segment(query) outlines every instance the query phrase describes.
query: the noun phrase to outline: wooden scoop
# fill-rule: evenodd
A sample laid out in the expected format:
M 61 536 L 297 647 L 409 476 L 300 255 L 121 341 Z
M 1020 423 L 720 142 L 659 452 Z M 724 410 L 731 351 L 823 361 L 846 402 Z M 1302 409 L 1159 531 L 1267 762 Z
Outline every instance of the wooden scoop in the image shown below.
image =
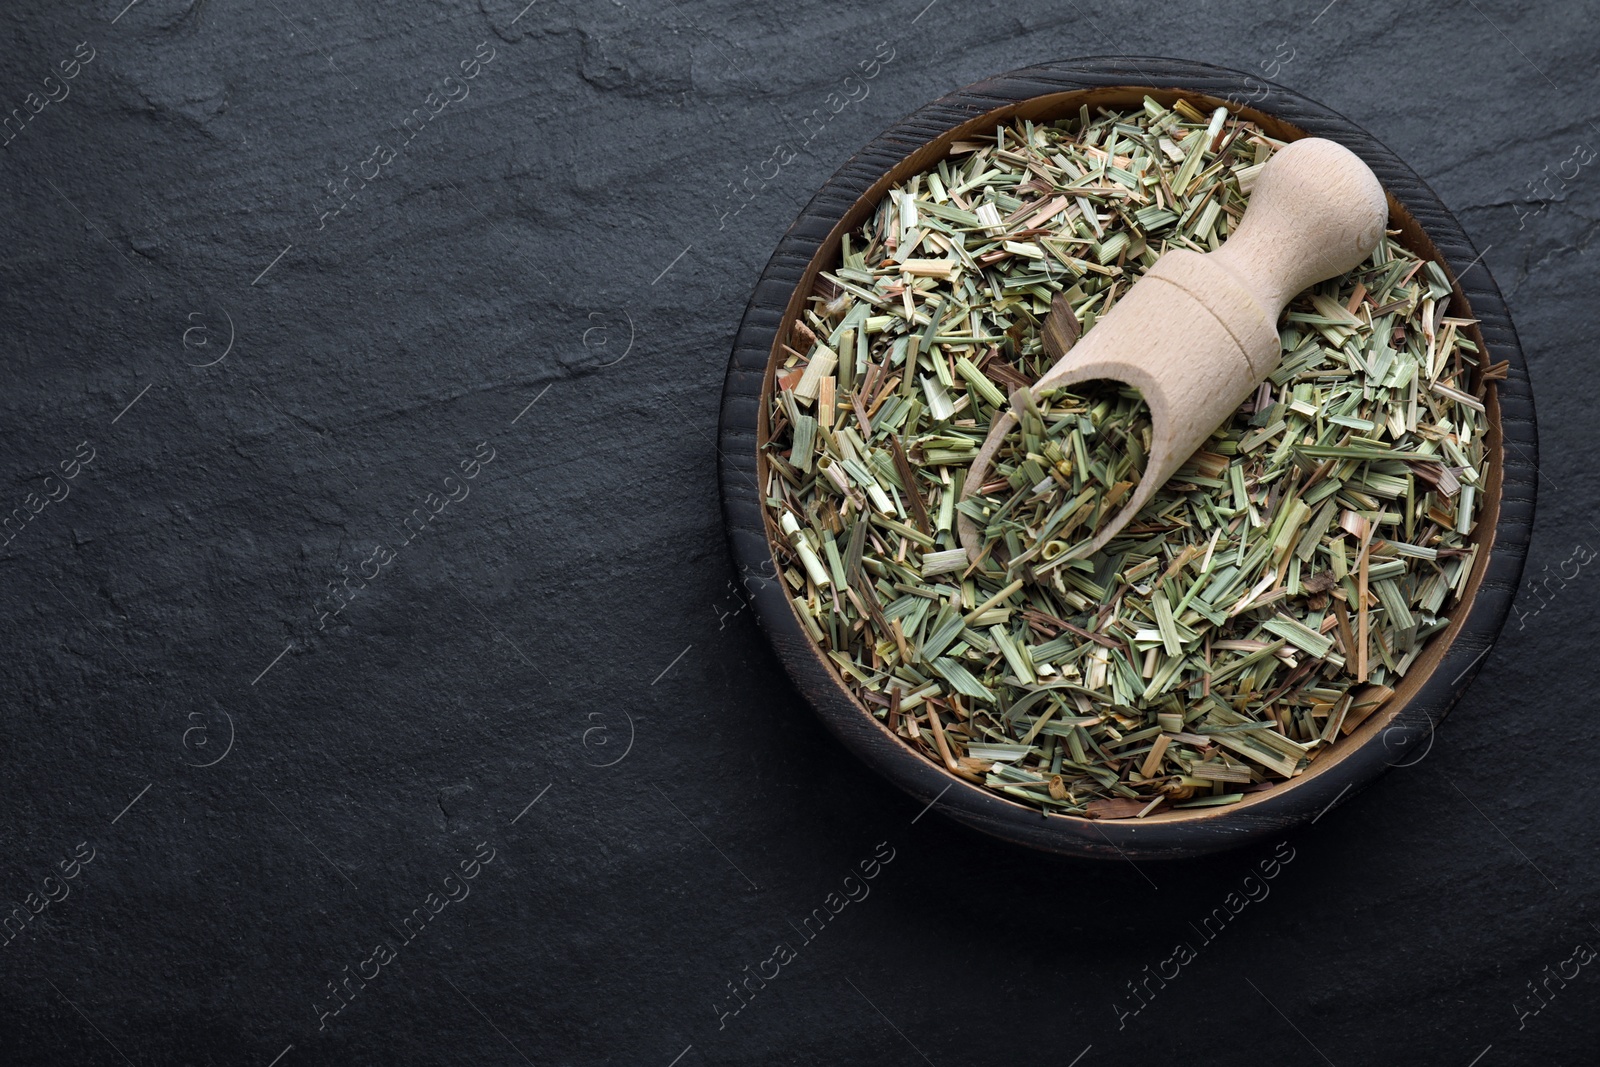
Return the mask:
M 1153 438 L 1144 473 L 1123 508 L 1105 521 L 1087 547 L 1077 546 L 1072 556 L 1091 555 L 1112 538 L 1278 365 L 1281 354 L 1276 323 L 1288 300 L 1309 286 L 1354 268 L 1368 257 L 1381 238 L 1388 214 L 1385 193 L 1370 169 L 1350 151 L 1327 139 L 1305 138 L 1285 146 L 1263 166 L 1239 226 L 1218 250 L 1205 254 L 1175 248 L 1165 254 L 1032 388 L 1032 392 L 1099 379 L 1117 380 L 1139 389 L 1151 412 Z M 1009 411 L 998 417 L 965 478 L 962 499 L 978 491 L 1006 432 L 1018 425 L 1019 389 Z M 1073 312 L 1059 300 L 1046 322 L 1046 339 L 1074 336 L 1076 323 L 1056 320 Z M 978 527 L 962 515 L 957 534 L 974 563 L 982 551 Z

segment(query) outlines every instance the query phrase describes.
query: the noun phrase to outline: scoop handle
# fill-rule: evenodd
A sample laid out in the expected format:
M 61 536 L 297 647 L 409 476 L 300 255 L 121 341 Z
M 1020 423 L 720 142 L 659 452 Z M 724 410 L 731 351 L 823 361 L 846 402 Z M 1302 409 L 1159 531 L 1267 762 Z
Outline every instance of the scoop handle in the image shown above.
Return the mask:
M 1304 138 L 1281 148 L 1262 170 L 1240 224 L 1225 243 L 1207 256 L 1239 279 L 1273 320 L 1292 297 L 1318 282 L 1355 268 L 1370 255 L 1381 238 L 1388 215 L 1387 198 L 1376 176 L 1362 160 L 1344 146 L 1323 138 Z

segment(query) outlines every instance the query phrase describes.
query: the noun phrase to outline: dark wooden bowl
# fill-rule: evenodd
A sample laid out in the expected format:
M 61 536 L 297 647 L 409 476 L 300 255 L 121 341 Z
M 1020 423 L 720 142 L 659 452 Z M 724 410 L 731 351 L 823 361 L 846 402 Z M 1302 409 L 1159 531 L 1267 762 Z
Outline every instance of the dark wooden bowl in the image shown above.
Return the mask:
M 1058 853 L 1100 858 L 1170 858 L 1199 855 L 1245 844 L 1319 816 L 1392 766 L 1406 765 L 1425 756 L 1437 725 L 1472 678 L 1504 624 L 1520 580 L 1532 527 L 1537 456 L 1534 409 L 1524 360 L 1500 293 L 1463 230 L 1429 187 L 1397 157 L 1352 121 L 1296 93 L 1225 68 L 1168 58 L 1082 58 L 1022 69 L 967 87 L 923 108 L 873 140 L 827 181 L 784 236 L 757 284 L 737 336 L 726 376 L 721 414 L 719 474 L 726 526 L 741 575 L 772 646 L 802 692 L 843 744 L 908 793 L 958 821 L 1010 841 Z M 763 445 L 779 345 L 812 289 L 818 272 L 837 258 L 841 236 L 861 223 L 893 184 L 936 164 L 951 143 L 1016 118 L 1047 120 L 1075 113 L 1080 104 L 1136 108 L 1146 93 L 1169 105 L 1179 94 L 1209 108 L 1225 103 L 1281 140 L 1311 135 L 1335 139 L 1366 160 L 1389 193 L 1391 223 L 1411 251 L 1441 261 L 1456 284 L 1450 313 L 1480 321 L 1470 334 L 1492 361 L 1509 360 L 1509 376 L 1487 395 L 1491 466 L 1474 541 L 1482 547 L 1450 626 L 1435 636 L 1384 707 L 1298 777 L 1226 807 L 1188 809 L 1135 820 L 1094 820 L 1047 814 L 950 775 L 899 740 L 849 693 L 803 629 L 777 575 L 770 528 L 759 487 L 767 481 Z

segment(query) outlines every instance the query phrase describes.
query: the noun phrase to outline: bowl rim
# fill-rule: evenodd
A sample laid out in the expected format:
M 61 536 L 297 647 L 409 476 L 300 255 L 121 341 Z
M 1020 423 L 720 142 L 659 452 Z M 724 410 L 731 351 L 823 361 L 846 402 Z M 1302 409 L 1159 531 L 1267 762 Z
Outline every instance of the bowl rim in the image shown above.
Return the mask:
M 1470 240 L 1433 190 L 1386 147 L 1343 115 L 1283 87 L 1226 67 L 1168 58 L 1097 56 L 1034 65 L 975 83 L 928 104 L 873 139 L 825 182 L 782 238 L 756 285 L 734 342 L 724 386 L 719 433 L 719 477 L 726 530 L 744 589 L 774 650 L 806 700 L 846 747 L 921 803 L 993 836 L 1046 851 L 1104 859 L 1165 858 L 1199 855 L 1245 844 L 1321 816 L 1392 766 L 1411 766 L 1431 751 L 1434 730 L 1478 670 L 1507 619 L 1526 559 L 1536 492 L 1537 442 L 1532 396 L 1525 362 L 1500 292 Z M 1474 334 L 1493 361 L 1509 361 L 1509 376 L 1488 393 L 1490 453 L 1496 456 L 1473 541 L 1483 546 L 1450 626 L 1435 637 L 1386 705 L 1298 777 L 1227 807 L 1193 809 L 1139 820 L 1101 820 L 1046 813 L 955 776 L 906 745 L 852 696 L 802 627 L 777 572 L 761 489 L 768 400 L 778 341 L 796 312 L 817 267 L 898 178 L 933 165 L 951 140 L 1026 112 L 1060 111 L 1069 95 L 1092 105 L 1134 102 L 1147 91 L 1158 97 L 1181 95 L 1221 104 L 1283 136 L 1328 136 L 1349 148 L 1370 165 L 1389 195 L 1392 227 L 1402 229 L 1402 244 L 1438 259 L 1455 285 L 1451 312 L 1479 320 Z M 1239 103 L 1245 90 L 1256 100 Z

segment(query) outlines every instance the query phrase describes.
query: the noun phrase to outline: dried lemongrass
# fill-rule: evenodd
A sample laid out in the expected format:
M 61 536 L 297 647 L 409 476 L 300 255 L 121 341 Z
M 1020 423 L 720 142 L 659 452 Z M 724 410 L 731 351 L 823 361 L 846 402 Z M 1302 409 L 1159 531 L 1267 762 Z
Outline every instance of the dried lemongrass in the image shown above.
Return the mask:
M 1147 100 L 1141 110 L 1001 127 L 988 137 L 958 142 L 933 171 L 903 181 L 843 246 L 792 330 L 773 398 L 766 491 L 781 572 L 803 625 L 862 704 L 935 764 L 1022 802 L 1060 813 L 1124 819 L 1171 807 L 1221 806 L 1295 775 L 1373 714 L 1448 619 L 1476 557 L 1469 539 L 1488 472 L 1483 387 L 1496 375 L 1446 308 L 1451 289 L 1444 272 L 1386 238 L 1363 266 L 1297 297 L 1281 321 L 1282 364 L 1102 551 L 1082 559 L 1075 552 L 1142 473 L 1148 413 L 1127 388 L 1096 382 L 1038 397 L 1006 440 L 984 485 L 962 500 L 966 471 L 993 421 L 1168 248 L 1215 249 L 1239 220 L 1254 177 L 1280 143 L 1235 117 Z M 1070 307 L 1079 330 L 1041 331 L 1053 301 Z M 978 527 L 984 551 L 973 565 L 956 539 L 961 521 Z

